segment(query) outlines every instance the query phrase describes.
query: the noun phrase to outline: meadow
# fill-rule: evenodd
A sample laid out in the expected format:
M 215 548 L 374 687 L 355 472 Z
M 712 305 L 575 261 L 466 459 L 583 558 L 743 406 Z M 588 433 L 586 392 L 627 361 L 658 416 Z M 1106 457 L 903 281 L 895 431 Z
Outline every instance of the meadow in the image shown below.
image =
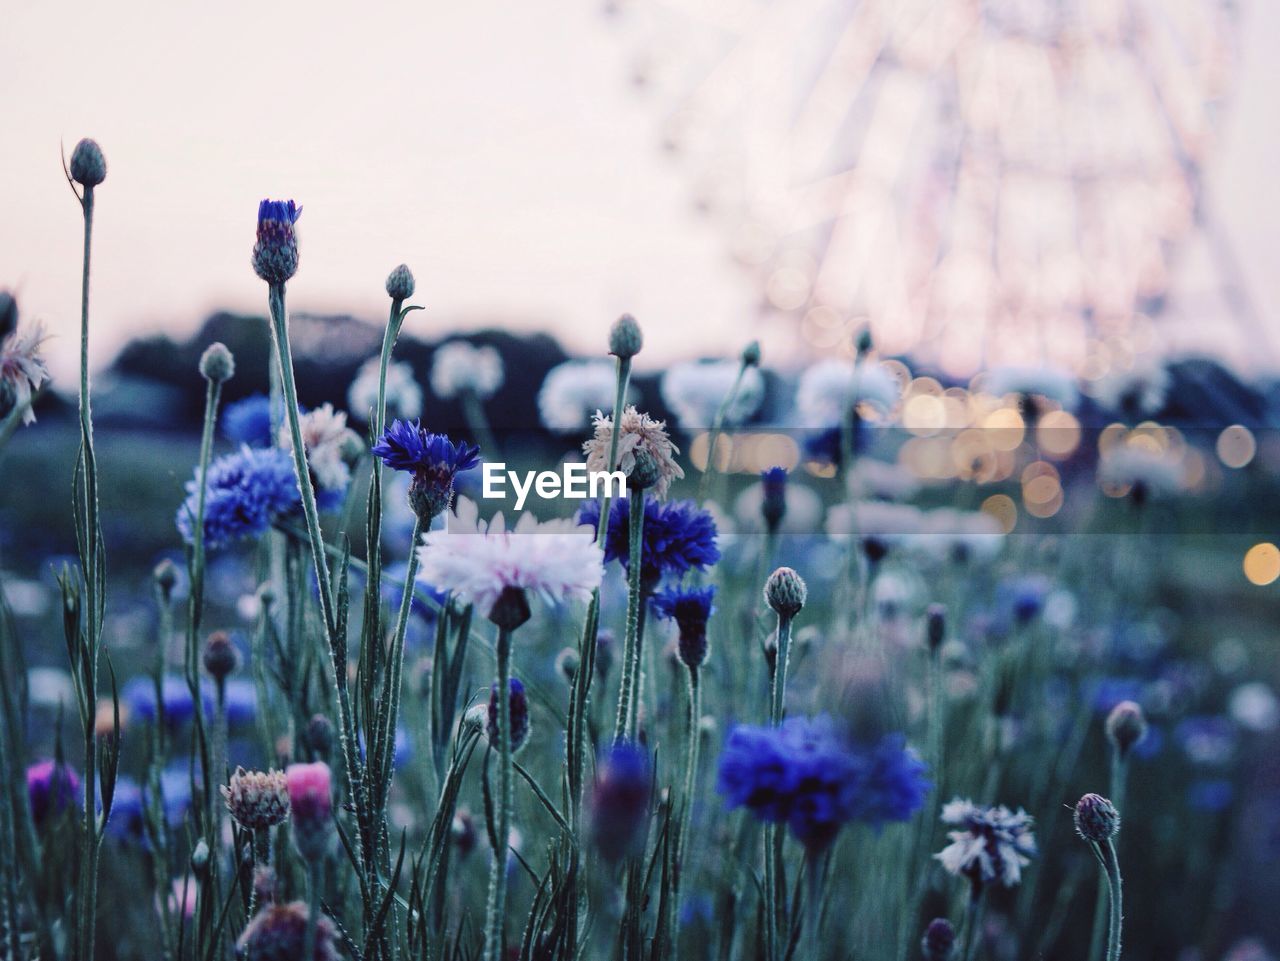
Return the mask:
M 294 201 L 263 201 L 245 251 L 264 288 L 263 357 L 209 343 L 187 374 L 202 396 L 199 434 L 94 421 L 94 385 L 84 359 L 74 413 L 33 413 L 48 386 L 37 329 L 7 294 L 0 309 L 0 769 L 0 958 L 717 959 L 724 961 L 1013 961 L 1017 959 L 1264 961 L 1279 942 L 1280 708 L 1273 651 L 1280 552 L 1271 541 L 1280 450 L 1268 430 L 1266 394 L 1232 379 L 1260 413 L 1250 424 L 1225 416 L 1201 367 L 1132 355 L 1088 376 L 1048 366 L 988 369 L 961 381 L 880 353 L 870 332 L 852 325 L 844 349 L 799 371 L 775 371 L 754 342 L 641 377 L 647 330 L 631 316 L 601 321 L 598 356 L 563 360 L 517 406 L 539 422 L 520 430 L 494 400 L 513 366 L 497 349 L 459 337 L 440 341 L 426 370 L 397 357 L 402 334 L 431 325 L 409 266 L 388 273 L 386 325 L 336 406 L 300 396 L 287 290 L 305 282 L 305 221 Z M 484 497 L 482 463 L 523 471 L 622 470 L 624 498 Z M 82 344 L 91 338 L 94 192 L 111 189 L 101 149 L 86 139 L 71 152 L 67 175 L 84 215 Z M 457 410 L 445 433 L 432 412 Z

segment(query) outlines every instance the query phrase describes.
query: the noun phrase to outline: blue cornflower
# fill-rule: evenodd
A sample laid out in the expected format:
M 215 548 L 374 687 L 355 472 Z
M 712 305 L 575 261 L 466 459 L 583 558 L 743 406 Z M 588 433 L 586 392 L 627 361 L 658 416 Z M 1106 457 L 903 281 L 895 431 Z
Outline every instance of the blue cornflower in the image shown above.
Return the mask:
M 620 741 L 605 750 L 597 761 L 596 774 L 590 797 L 590 833 L 592 842 L 607 861 L 615 862 L 643 847 L 652 790 L 652 775 L 649 755 L 643 748 L 630 742 Z
M 691 500 L 663 502 L 647 498 L 643 533 L 641 577 L 647 588 L 652 591 L 664 574 L 680 575 L 692 569 L 702 570 L 718 561 L 721 555 L 716 543 L 718 533 L 713 517 Z M 625 499 L 612 501 L 605 544 L 605 561 L 618 560 L 626 570 L 629 558 L 629 506 Z M 601 509 L 599 501 L 588 501 L 578 512 L 579 523 L 594 526 L 598 524 Z
M 74 807 L 81 786 L 79 778 L 73 769 L 63 761 L 45 760 L 32 765 L 26 769 L 26 782 L 31 815 L 38 828 L 51 818 Z
M 930 784 L 924 777 L 925 766 L 899 734 L 889 734 L 873 745 L 856 745 L 840 738 L 830 717 L 790 718 L 778 727 L 736 726 L 730 733 L 720 759 L 718 789 L 731 808 L 747 807 L 762 821 L 787 824 L 799 841 L 812 851 L 820 851 L 830 844 L 843 824 L 857 820 L 877 828 L 886 822 L 907 820 L 922 804 Z
M 391 469 L 412 474 L 408 495 L 411 507 L 422 522 L 428 526 L 432 519 L 447 508 L 452 497 L 455 476 L 479 465 L 479 448 L 464 442 L 454 444 L 446 435 L 429 432 L 416 419 L 412 421 L 397 420 L 385 429 L 382 436 L 370 450 Z
M 122 774 L 115 783 L 110 816 L 105 829 L 110 836 L 119 840 L 141 840 L 144 836 L 144 804 L 142 787 L 135 780 Z M 99 799 L 99 810 L 102 805 Z
M 692 668 L 700 667 L 708 655 L 707 624 L 714 607 L 715 586 L 709 586 L 704 588 L 683 588 L 669 589 L 656 593 L 652 599 L 653 609 L 660 618 L 676 620 L 679 630 L 677 649 L 681 662 Z
M 217 458 L 209 467 L 206 486 L 204 536 L 205 548 L 216 549 L 241 538 L 261 536 L 273 521 L 292 512 L 300 506 L 300 496 L 292 461 L 288 453 L 277 448 L 254 449 L 244 446 L 240 451 Z M 198 509 L 198 478 L 194 478 L 186 484 L 187 497 L 177 514 L 177 527 L 187 543 L 193 543 L 193 521 Z
M 1026 626 L 1042 613 L 1052 585 L 1048 578 L 1040 575 L 1027 575 L 1002 583 L 998 589 L 1008 606 L 1008 610 L 1018 625 Z
M 784 467 L 776 466 L 763 471 L 760 476 L 762 489 L 761 512 L 767 528 L 771 532 L 776 532 L 786 513 L 786 496 L 788 473 Z
M 256 240 L 251 259 L 255 271 L 260 278 L 272 285 L 282 285 L 295 274 L 298 264 L 298 250 L 295 224 L 303 209 L 293 201 L 274 201 L 265 199 L 259 204 Z
M 194 714 L 194 702 L 189 684 L 184 678 L 173 675 L 163 677 L 161 684 L 161 695 L 164 720 L 167 725 L 178 726 L 191 720 Z M 156 717 L 156 693 L 154 679 L 147 675 L 137 675 L 126 683 L 121 692 L 121 700 L 128 708 L 131 716 L 151 723 Z M 211 691 L 206 688 L 200 691 L 206 717 L 212 715 L 213 701 Z
M 220 419 L 221 430 L 226 439 L 238 445 L 246 445 L 257 448 L 274 446 L 271 424 L 271 414 L 270 399 L 264 394 L 254 394 L 226 406 Z

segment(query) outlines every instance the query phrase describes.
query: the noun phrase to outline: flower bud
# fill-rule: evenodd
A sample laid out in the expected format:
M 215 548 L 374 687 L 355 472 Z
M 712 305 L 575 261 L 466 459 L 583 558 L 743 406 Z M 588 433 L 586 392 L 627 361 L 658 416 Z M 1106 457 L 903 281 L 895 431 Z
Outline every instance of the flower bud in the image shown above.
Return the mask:
M 658 482 L 661 476 L 661 469 L 657 460 L 647 451 L 643 449 L 637 449 L 634 454 L 634 465 L 630 473 L 627 477 L 627 486 L 633 491 L 642 491 L 651 487 Z
M 240 666 L 240 655 L 229 635 L 223 631 L 214 631 L 206 640 L 202 654 L 202 662 L 205 669 L 215 681 L 222 682 Z
M 204 351 L 199 361 L 199 371 L 206 380 L 218 384 L 224 383 L 234 375 L 235 369 L 234 357 L 229 349 L 223 343 L 215 342 Z
M 786 495 L 788 476 L 785 468 L 775 466 L 760 473 L 762 490 L 761 513 L 767 529 L 771 534 L 777 532 L 786 514 L 787 504 Z
M 761 360 L 761 348 L 758 340 L 752 340 L 743 350 L 741 356 L 741 362 L 744 367 L 759 367 Z
M 623 359 L 628 359 L 633 357 L 641 351 L 643 344 L 643 336 L 640 327 L 635 319 L 629 314 L 623 314 L 612 325 L 609 336 L 609 353 Z
M 527 741 L 530 729 L 529 703 L 523 683 L 519 679 L 512 677 L 509 684 L 509 713 L 511 728 L 510 746 L 513 752 L 518 751 Z M 491 688 L 487 711 L 487 735 L 491 744 L 497 745 L 499 740 L 500 724 L 500 708 L 498 684 L 494 683 Z
M 309 862 L 320 862 L 327 856 L 333 834 L 331 783 L 330 768 L 323 762 L 319 761 L 307 764 L 291 764 L 284 773 L 293 825 L 294 841 L 300 855 Z
M 933 655 L 939 652 L 946 636 L 946 609 L 944 605 L 934 603 L 928 606 L 926 613 L 926 638 L 929 650 Z
M 284 285 L 296 272 L 299 261 L 298 247 L 295 224 L 303 209 L 292 201 L 280 201 L 262 200 L 259 207 L 256 242 L 252 252 L 252 264 L 258 276 L 270 285 Z
M 412 297 L 416 288 L 414 276 L 406 264 L 400 264 L 388 275 L 385 286 L 387 294 L 394 300 L 402 301 Z
M 451 823 L 450 837 L 460 856 L 465 857 L 477 846 L 478 836 L 474 819 L 468 807 L 463 806 L 458 808 Z
M 956 933 L 952 925 L 947 919 L 937 918 L 929 923 L 921 940 L 921 949 L 925 961 L 951 961 L 955 955 Z
M 209 847 L 206 840 L 201 838 L 197 843 L 190 857 L 190 866 L 193 874 L 203 881 L 207 878 L 210 853 Z
M 580 667 L 580 659 L 576 648 L 566 647 L 560 651 L 555 660 L 556 670 L 571 684 L 575 681 L 577 673 Z
M 793 618 L 803 609 L 807 599 L 807 587 L 802 577 L 793 569 L 786 567 L 780 567 L 769 576 L 764 589 L 764 596 L 767 603 L 780 617 Z
M 1095 843 L 1100 843 L 1111 840 L 1120 830 L 1120 815 L 1110 800 L 1099 795 L 1090 793 L 1080 798 L 1074 810 L 1074 821 L 1077 832 L 1082 839 Z
M 331 753 L 333 742 L 333 726 L 329 719 L 323 714 L 314 714 L 310 720 L 305 730 L 305 740 L 307 745 L 316 756 L 322 759 L 327 759 Z
M 1107 717 L 1105 724 L 1106 734 L 1119 758 L 1123 760 L 1127 757 L 1131 749 L 1141 743 L 1147 735 L 1148 727 L 1143 710 L 1136 702 L 1126 700 L 1116 704 Z
M 873 338 L 869 327 L 863 326 L 858 332 L 855 338 L 855 348 L 859 357 L 867 355 L 872 349 L 874 345 Z
M 287 959 L 302 959 L 307 947 L 309 909 L 304 901 L 268 905 L 258 912 L 245 928 L 237 944 L 237 956 L 264 961 L 283 961 Z M 336 930 L 332 921 L 321 912 L 314 924 L 314 954 L 306 961 L 335 961 L 339 957 Z
M 249 772 L 238 766 L 227 785 L 220 789 L 232 818 L 242 827 L 251 831 L 263 830 L 281 823 L 288 818 L 290 810 L 285 774 L 276 770 L 264 772 L 256 771 Z
M 177 567 L 172 560 L 165 558 L 158 563 L 153 570 L 153 577 L 166 602 L 170 599 L 177 582 L 179 574 Z
M 71 178 L 76 182 L 87 188 L 91 188 L 100 184 L 105 180 L 107 170 L 105 158 L 99 145 L 92 139 L 86 138 L 79 141 L 72 152 L 69 167 Z

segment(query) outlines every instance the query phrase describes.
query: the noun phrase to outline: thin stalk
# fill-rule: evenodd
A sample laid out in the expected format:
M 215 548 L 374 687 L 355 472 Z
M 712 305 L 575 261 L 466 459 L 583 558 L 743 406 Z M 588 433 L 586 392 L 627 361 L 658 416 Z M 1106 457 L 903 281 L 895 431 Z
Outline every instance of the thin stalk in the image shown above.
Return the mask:
M 692 819 L 692 810 L 697 786 L 700 746 L 701 690 L 699 667 L 691 665 L 687 668 L 688 697 L 686 763 L 684 783 L 683 805 L 676 858 L 678 866 L 674 888 L 674 903 L 673 918 L 678 920 L 680 913 L 680 894 L 687 868 L 685 855 Z M 673 952 L 678 949 L 678 927 L 673 924 L 672 943 Z
M 318 923 L 320 911 L 320 882 L 321 878 L 320 865 L 317 859 L 309 859 L 307 866 L 307 880 L 308 912 L 306 926 L 304 934 L 304 948 L 301 958 L 306 959 L 314 959 L 315 953 Z
M 641 576 L 644 514 L 644 490 L 634 489 L 629 494 L 629 527 L 628 602 L 622 671 L 614 736 L 614 742 L 635 739 L 638 720 L 638 713 L 635 701 L 640 669 L 639 660 L 639 623 L 642 592 Z
M 1088 961 L 1101 961 L 1103 956 L 1104 936 L 1109 935 L 1108 922 L 1110 915 L 1108 908 L 1108 899 L 1110 895 L 1110 884 L 1104 885 L 1100 883 L 1096 893 L 1093 924 L 1090 935 Z M 1127 760 L 1113 749 L 1111 764 L 1109 798 L 1118 810 L 1124 810 L 1126 784 L 1127 780 Z
M 706 465 L 700 483 L 698 501 L 700 507 L 709 493 L 711 482 L 716 472 L 716 450 L 718 442 L 728 410 L 736 398 L 749 365 L 744 361 L 740 366 L 738 372 L 729 392 L 725 395 L 717 409 L 709 435 Z
M 785 697 L 792 631 L 792 618 L 779 614 L 778 619 L 776 642 L 776 662 L 772 681 L 770 723 L 775 726 L 781 724 L 785 710 Z
M 981 939 L 980 930 L 984 906 L 983 889 L 981 885 L 975 883 L 972 888 L 966 912 L 962 950 L 960 955 L 961 961 L 970 961 L 974 958 Z
M 822 902 L 822 885 L 821 852 L 806 851 L 805 860 L 808 900 L 807 908 L 806 933 L 807 953 L 810 961 L 818 961 L 821 949 L 821 941 L 819 936 Z
M 480 400 L 471 389 L 463 390 L 460 396 L 465 419 L 478 444 L 493 455 L 498 454 L 498 446 Z
M 504 954 L 504 939 L 507 878 L 507 852 L 512 794 L 512 756 L 509 688 L 511 672 L 510 661 L 512 630 L 499 627 L 496 646 L 498 692 L 499 789 L 495 813 L 495 846 L 491 871 L 485 926 L 484 961 L 502 961 Z
M 1108 839 L 1105 843 L 1093 845 L 1106 878 L 1109 895 L 1108 927 L 1106 957 L 1106 961 L 1119 961 L 1121 954 L 1121 942 L 1123 915 L 1122 881 L 1116 851 L 1112 840 Z
M 299 485 L 323 619 L 328 637 L 327 652 L 331 677 L 336 688 L 339 713 L 339 734 L 349 787 L 362 834 L 367 835 L 371 828 L 365 802 L 364 783 L 353 740 L 354 725 L 351 701 L 345 675 L 346 665 L 338 662 L 337 653 L 343 649 L 343 639 L 338 636 L 329 570 L 314 491 L 301 432 L 295 379 L 288 333 L 284 284 L 272 284 L 269 289 L 269 303 L 278 370 L 284 396 L 284 410 L 290 432 L 296 472 Z

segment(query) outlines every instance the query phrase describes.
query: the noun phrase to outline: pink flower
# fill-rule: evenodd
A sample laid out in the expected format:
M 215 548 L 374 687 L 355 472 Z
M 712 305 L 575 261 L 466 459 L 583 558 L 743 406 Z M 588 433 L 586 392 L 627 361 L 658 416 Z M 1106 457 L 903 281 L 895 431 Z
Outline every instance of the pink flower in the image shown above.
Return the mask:
M 291 764 L 287 769 L 285 775 L 291 811 L 295 820 L 312 822 L 328 821 L 332 811 L 330 768 L 323 762 Z

